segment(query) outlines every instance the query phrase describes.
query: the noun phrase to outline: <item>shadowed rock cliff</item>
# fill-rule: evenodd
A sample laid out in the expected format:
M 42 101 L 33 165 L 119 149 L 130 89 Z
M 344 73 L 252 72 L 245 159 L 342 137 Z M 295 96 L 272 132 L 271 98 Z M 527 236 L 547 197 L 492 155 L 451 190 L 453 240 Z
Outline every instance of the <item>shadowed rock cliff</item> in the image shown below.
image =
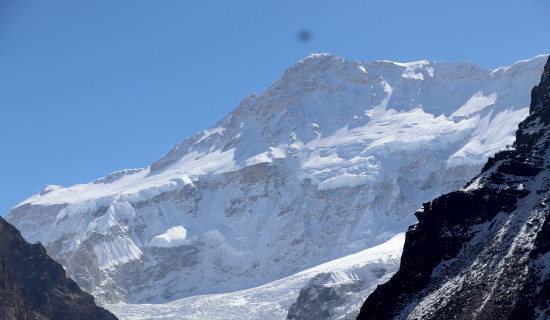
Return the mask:
M 19 320 L 34 319 L 116 319 L 114 315 L 102 308 L 96 306 L 94 299 L 91 295 L 81 290 L 75 282 L 66 276 L 63 267 L 48 256 L 45 249 L 40 243 L 30 244 L 23 239 L 17 229 L 0 217 L 0 319 L 15 319 Z

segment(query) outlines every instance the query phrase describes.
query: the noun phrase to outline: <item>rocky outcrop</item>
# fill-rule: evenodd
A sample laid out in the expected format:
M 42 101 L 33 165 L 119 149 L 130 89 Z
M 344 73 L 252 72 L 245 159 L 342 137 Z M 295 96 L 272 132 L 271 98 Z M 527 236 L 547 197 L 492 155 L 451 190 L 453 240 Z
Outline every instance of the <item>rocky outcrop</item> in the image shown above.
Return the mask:
M 89 294 L 81 290 L 75 282 L 66 276 L 63 267 L 48 256 L 45 249 L 40 243 L 30 244 L 23 239 L 17 229 L 0 217 L 0 319 L 7 319 L 116 319 L 116 317 L 106 310 L 95 305 L 94 298 Z
M 550 220 L 548 220 L 550 195 L 550 61 L 548 61 L 540 82 L 533 90 L 529 116 L 520 124 L 513 147 L 498 153 L 487 162 L 481 174 L 474 179 L 462 190 L 449 193 L 424 204 L 423 208 L 415 213 L 419 221 L 410 227 L 407 233 L 399 271 L 385 284 L 379 286 L 367 299 L 357 319 L 550 319 Z
M 287 320 L 304 320 L 327 319 L 352 319 L 356 315 L 350 315 L 346 313 L 347 309 L 352 302 L 356 299 L 355 295 L 360 293 L 372 285 L 371 283 L 359 278 L 348 282 L 336 284 L 331 284 L 331 277 L 334 277 L 329 273 L 320 273 L 311 279 L 301 290 L 296 300 L 289 308 L 287 316 Z M 386 269 L 378 269 L 377 278 L 381 278 L 386 273 Z M 367 292 L 364 296 L 368 296 Z

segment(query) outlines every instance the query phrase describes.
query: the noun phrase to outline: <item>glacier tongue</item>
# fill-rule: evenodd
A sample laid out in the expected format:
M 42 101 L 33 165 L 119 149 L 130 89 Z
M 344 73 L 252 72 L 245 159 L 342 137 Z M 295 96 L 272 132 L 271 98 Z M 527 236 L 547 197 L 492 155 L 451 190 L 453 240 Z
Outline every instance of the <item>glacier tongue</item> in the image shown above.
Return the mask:
M 219 294 L 201 295 L 186 298 L 163 304 L 124 304 L 108 305 L 109 309 L 121 319 L 243 319 L 243 314 L 248 319 L 282 319 L 288 316 L 289 319 L 353 319 L 358 315 L 360 307 L 367 296 L 375 289 L 376 285 L 386 282 L 398 269 L 404 240 L 404 233 L 400 233 L 383 244 L 352 255 L 337 259 L 273 282 L 261 286 L 240 291 Z M 318 292 L 329 291 L 328 302 L 318 298 Z M 322 308 L 323 303 L 330 304 L 329 308 Z M 309 295 L 314 299 L 308 300 Z
M 166 155 L 145 169 L 123 170 L 90 183 L 66 188 L 49 187 L 13 208 L 7 219 L 30 241 L 41 241 L 51 255 L 66 267 L 68 274 L 102 303 L 162 303 L 202 294 L 226 293 L 251 288 L 275 281 L 328 261 L 356 253 L 389 240 L 414 221 L 412 214 L 423 202 L 463 185 L 478 172 L 486 158 L 513 141 L 517 124 L 527 115 L 531 88 L 538 82 L 547 56 L 540 56 L 503 68 L 488 70 L 472 63 L 417 62 L 409 63 L 349 61 L 326 54 L 309 56 L 289 69 L 265 93 L 245 98 L 239 107 L 211 128 L 180 142 Z

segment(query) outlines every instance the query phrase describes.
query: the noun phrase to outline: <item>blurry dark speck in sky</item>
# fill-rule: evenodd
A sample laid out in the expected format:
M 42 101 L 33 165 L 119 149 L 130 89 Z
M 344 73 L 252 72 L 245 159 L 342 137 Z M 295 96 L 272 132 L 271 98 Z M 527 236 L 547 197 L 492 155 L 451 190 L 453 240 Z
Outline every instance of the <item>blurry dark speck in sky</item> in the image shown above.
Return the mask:
M 306 42 L 310 40 L 311 38 L 311 32 L 308 30 L 303 30 L 298 33 L 298 37 L 299 41 L 304 42 Z

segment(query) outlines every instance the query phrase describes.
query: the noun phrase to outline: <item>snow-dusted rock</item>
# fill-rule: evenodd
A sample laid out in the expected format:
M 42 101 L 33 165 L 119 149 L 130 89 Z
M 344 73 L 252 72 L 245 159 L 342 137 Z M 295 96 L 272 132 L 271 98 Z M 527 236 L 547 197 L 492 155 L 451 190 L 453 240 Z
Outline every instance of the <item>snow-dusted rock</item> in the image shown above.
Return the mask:
M 359 319 L 550 319 L 550 209 L 548 205 L 550 197 L 550 59 L 545 67 L 540 83 L 533 89 L 529 116 L 520 123 L 513 146 L 498 153 L 486 163 L 482 172 L 464 188 L 441 196 L 424 204 L 422 209 L 417 212 L 418 222 L 410 227 L 407 233 L 399 271 L 386 283 L 378 287 L 368 298 L 362 307 Z

